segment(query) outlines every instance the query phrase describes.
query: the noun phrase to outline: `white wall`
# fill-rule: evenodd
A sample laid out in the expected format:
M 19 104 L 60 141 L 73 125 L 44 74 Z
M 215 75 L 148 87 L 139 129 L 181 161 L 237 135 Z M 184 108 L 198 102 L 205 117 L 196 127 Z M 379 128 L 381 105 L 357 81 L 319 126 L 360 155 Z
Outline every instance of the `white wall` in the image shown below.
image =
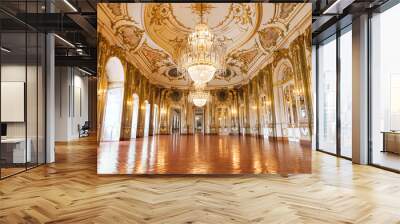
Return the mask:
M 31 66 L 25 67 L 25 65 L 11 64 L 1 65 L 1 81 L 7 82 L 11 81 L 26 82 L 25 78 L 26 74 L 26 68 L 28 73 L 29 74 L 36 73 L 36 67 Z M 7 137 L 25 137 L 25 122 L 12 122 L 7 124 Z M 36 99 L 36 88 L 27 88 L 27 100 L 28 106 L 35 107 L 36 109 L 36 100 L 35 105 L 29 105 L 32 102 Z M 36 113 L 28 113 L 27 116 L 28 123 L 34 120 L 36 124 Z M 29 79 L 29 85 L 36 85 L 36 81 L 33 82 Z M 2 110 L 6 110 L 8 108 L 1 108 Z M 28 129 L 32 126 L 33 125 L 28 125 Z M 28 131 L 28 138 L 30 132 Z M 36 125 L 35 127 L 36 131 Z
M 79 138 L 78 125 L 83 125 L 88 119 L 88 78 L 82 75 L 85 75 L 75 68 L 69 67 L 56 67 L 55 100 L 55 141 L 67 141 Z
M 45 126 L 44 107 L 44 75 L 40 66 L 39 67 L 28 65 L 15 63 L 13 64 L 3 64 L 1 67 L 1 81 L 8 82 L 22 82 L 26 83 L 26 105 L 22 109 L 25 114 L 26 111 L 26 120 L 22 122 L 7 122 L 7 137 L 12 138 L 25 138 L 25 134 L 29 140 L 31 150 L 32 160 L 34 163 L 38 157 L 40 163 L 44 162 L 45 135 L 44 124 Z M 1 110 L 10 110 L 10 108 L 1 108 Z M 1 97 L 7 97 L 6 95 Z

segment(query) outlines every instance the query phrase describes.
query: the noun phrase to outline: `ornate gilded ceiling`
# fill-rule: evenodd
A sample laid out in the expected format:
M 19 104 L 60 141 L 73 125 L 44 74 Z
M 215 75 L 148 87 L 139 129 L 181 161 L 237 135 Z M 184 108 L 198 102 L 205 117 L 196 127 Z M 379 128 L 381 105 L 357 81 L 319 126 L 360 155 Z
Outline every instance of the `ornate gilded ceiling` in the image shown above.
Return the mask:
M 199 21 L 200 3 L 100 3 L 98 11 L 99 32 L 116 46 L 124 49 L 126 54 L 150 81 L 167 87 L 188 88 L 190 84 L 190 78 L 178 72 L 176 68 L 178 50 Z M 227 69 L 225 73 L 220 73 L 208 84 L 208 88 L 231 87 L 245 83 L 272 58 L 275 50 L 287 47 L 290 41 L 311 25 L 311 4 L 277 3 L 203 3 L 203 11 L 208 24 L 211 30 L 227 47 L 227 55 L 226 59 Z

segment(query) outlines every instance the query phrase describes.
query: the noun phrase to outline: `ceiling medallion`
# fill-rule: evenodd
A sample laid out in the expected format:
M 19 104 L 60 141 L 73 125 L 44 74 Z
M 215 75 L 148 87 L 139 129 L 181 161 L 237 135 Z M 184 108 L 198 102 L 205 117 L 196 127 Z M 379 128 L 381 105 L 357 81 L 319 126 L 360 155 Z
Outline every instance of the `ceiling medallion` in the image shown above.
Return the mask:
M 203 84 L 199 85 L 195 85 L 195 90 L 189 93 L 188 99 L 193 102 L 193 104 L 197 107 L 202 107 L 206 104 L 210 97 L 209 93 L 208 92 L 204 90 L 205 85 Z
M 179 63 L 180 70 L 189 74 L 190 77 L 196 84 L 201 85 L 211 81 L 217 71 L 224 71 L 225 53 L 226 49 L 223 43 L 218 40 L 210 31 L 207 24 L 203 20 L 203 3 L 200 3 L 200 23 L 195 26 L 195 31 L 188 36 L 187 43 L 182 49 L 181 47 Z

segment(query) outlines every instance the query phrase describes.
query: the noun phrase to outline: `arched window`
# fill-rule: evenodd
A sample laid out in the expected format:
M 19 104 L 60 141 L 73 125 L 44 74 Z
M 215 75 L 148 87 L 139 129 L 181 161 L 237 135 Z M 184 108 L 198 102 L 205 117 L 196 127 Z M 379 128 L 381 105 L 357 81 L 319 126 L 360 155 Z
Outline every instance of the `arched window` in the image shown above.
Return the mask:
M 108 81 L 108 85 L 107 89 L 104 115 L 102 132 L 101 139 L 103 141 L 119 141 L 120 137 L 121 122 L 123 102 L 124 84 L 124 71 L 123 66 L 120 60 L 116 57 L 111 57 L 107 62 L 105 67 Z
M 131 139 L 136 138 L 137 132 L 138 119 L 139 107 L 139 98 L 137 94 L 133 94 L 132 113 L 131 133 Z

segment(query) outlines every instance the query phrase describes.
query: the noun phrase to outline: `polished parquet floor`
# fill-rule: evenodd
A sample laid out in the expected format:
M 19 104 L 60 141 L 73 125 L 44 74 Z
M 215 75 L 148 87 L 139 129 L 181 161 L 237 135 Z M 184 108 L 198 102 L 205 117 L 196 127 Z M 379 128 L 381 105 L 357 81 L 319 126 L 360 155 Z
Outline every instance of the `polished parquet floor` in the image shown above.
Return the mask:
M 379 224 L 400 223 L 400 175 L 368 166 L 352 165 L 350 161 L 341 159 L 322 153 L 312 152 L 313 161 L 312 174 L 291 175 L 284 177 L 277 175 L 216 175 L 212 176 L 196 175 L 169 175 L 137 176 L 127 175 L 97 176 L 96 171 L 96 141 L 87 140 L 57 145 L 57 163 L 40 167 L 0 181 L 0 223 L 159 223 L 313 223 L 364 223 Z
M 130 141 L 112 142 L 101 142 L 98 151 L 98 174 L 266 174 L 311 173 L 311 146 L 301 146 L 297 143 L 279 142 L 271 142 L 262 138 L 246 136 L 220 135 L 204 135 L 200 134 L 192 135 L 176 135 L 160 135 L 134 139 Z

